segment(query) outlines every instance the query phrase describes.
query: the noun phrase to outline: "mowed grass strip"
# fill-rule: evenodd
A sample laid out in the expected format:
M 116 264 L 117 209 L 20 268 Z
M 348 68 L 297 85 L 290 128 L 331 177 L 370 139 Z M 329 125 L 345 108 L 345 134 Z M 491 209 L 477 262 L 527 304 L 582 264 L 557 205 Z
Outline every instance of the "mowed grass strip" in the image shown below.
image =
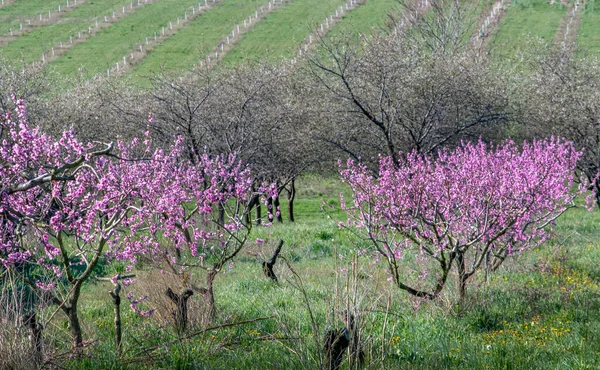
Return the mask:
M 587 53 L 591 55 L 600 55 L 600 0 L 588 0 L 586 4 L 582 17 L 582 22 L 578 34 L 577 39 L 578 53 Z
M 359 34 L 368 35 L 374 32 L 378 33 L 387 31 L 387 23 L 389 20 L 388 14 L 399 15 L 401 7 L 397 0 L 376 0 L 369 1 L 348 12 L 344 9 L 344 15 L 343 20 L 335 25 L 328 34 L 331 38 L 344 33 Z
M 48 65 L 64 76 L 71 76 L 78 72 L 79 67 L 84 66 L 83 75 L 88 78 L 105 71 L 113 64 L 138 47 L 139 44 L 144 42 L 145 38 L 153 36 L 155 31 L 160 34 L 162 27 L 168 28 L 170 21 L 175 25 L 178 17 L 183 18 L 185 12 L 191 12 L 191 6 L 197 4 L 198 0 L 162 0 L 153 4 L 149 4 L 98 33 L 86 41 L 74 47 L 57 60 Z
M 19 31 L 20 27 L 19 25 L 22 24 L 24 28 L 28 25 L 28 19 L 39 24 L 39 16 L 41 13 L 45 22 L 52 22 L 60 17 L 64 16 L 65 12 L 69 12 L 72 8 L 66 8 L 66 0 L 18 0 L 13 3 L 0 8 L 0 35 L 9 35 L 11 29 L 15 32 Z M 48 12 L 51 11 L 52 18 L 48 21 Z M 61 13 L 58 13 L 58 6 L 61 5 Z M 78 5 L 83 2 L 86 0 L 79 0 Z M 75 5 L 72 0 L 69 3 Z
M 133 70 L 134 75 L 143 77 L 163 71 L 169 73 L 182 73 L 189 70 L 202 59 L 228 34 L 239 24 L 262 5 L 266 7 L 269 0 L 228 0 L 215 5 L 212 9 L 196 18 L 187 26 L 166 40 L 149 53 Z
M 561 20 L 566 14 L 567 8 L 557 1 L 553 4 L 549 4 L 548 0 L 513 0 L 510 7 L 502 20 L 496 33 L 492 37 L 490 44 L 495 54 L 501 56 L 514 56 L 519 50 L 527 45 L 526 41 L 532 37 L 538 37 L 550 44 L 553 40 Z
M 238 63 L 246 58 L 255 59 L 266 57 L 273 61 L 294 56 L 300 45 L 310 33 L 312 33 L 317 25 L 325 21 L 325 17 L 329 16 L 340 6 L 346 3 L 342 0 L 296 0 L 275 11 L 264 20 L 258 24 L 239 41 L 223 60 L 224 63 L 230 65 Z
M 15 1 L 13 0 L 2 0 L 0 3 L 0 8 L 10 5 Z
M 30 63 L 35 61 L 40 60 L 42 53 L 46 53 L 54 46 L 62 42 L 66 45 L 69 41 L 69 35 L 76 36 L 77 32 L 87 30 L 88 26 L 93 26 L 96 19 L 100 22 L 104 22 L 104 16 L 110 16 L 113 10 L 116 11 L 122 8 L 122 6 L 129 5 L 131 1 L 123 0 L 102 0 L 100 1 L 90 1 L 80 6 L 74 10 L 66 17 L 59 22 L 42 27 L 37 28 L 30 32 L 16 39 L 0 49 L 5 57 L 11 60 L 21 60 L 26 63 Z

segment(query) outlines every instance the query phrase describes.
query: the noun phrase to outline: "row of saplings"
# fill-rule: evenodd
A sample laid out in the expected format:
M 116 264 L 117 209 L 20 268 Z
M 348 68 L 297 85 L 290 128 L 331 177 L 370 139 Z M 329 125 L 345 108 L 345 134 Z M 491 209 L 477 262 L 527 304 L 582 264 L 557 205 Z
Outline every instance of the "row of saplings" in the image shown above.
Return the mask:
M 213 280 L 240 252 L 248 240 L 252 226 L 247 217 L 259 198 L 267 206 L 269 219 L 281 211 L 272 207 L 278 191 L 277 184 L 255 184 L 250 171 L 234 155 L 189 155 L 178 137 L 169 148 L 156 148 L 148 131 L 141 139 L 102 144 L 81 142 L 68 130 L 57 140 L 28 125 L 24 102 L 15 99 L 15 110 L 0 119 L 0 163 L 10 164 L 0 167 L 0 262 L 40 296 L 55 304 L 67 315 L 75 349 L 84 345 L 78 314 L 78 305 L 82 287 L 89 281 L 100 261 L 119 262 L 128 266 L 123 274 L 109 279 L 115 286 L 111 293 L 115 309 L 116 343 L 120 349 L 120 280 L 132 278 L 131 271 L 138 260 L 172 272 L 183 279 L 191 268 L 205 270 L 205 287 L 193 287 L 204 296 L 209 308 L 209 318 L 214 317 Z M 371 165 L 350 160 L 340 168 L 341 179 L 350 186 L 353 200 L 347 204 L 342 196 L 341 205 L 349 217 L 341 226 L 359 233 L 370 242 L 375 256 L 385 262 L 395 286 L 415 296 L 434 300 L 442 291 L 452 270 L 458 275 L 460 298 L 464 297 L 468 280 L 479 271 L 494 271 L 510 256 L 538 245 L 551 236 L 552 223 L 567 209 L 574 206 L 574 199 L 586 189 L 585 182 L 573 191 L 575 166 L 581 154 L 568 142 L 556 138 L 518 145 L 509 141 L 492 147 L 482 143 L 467 143 L 453 150 L 442 150 L 432 157 L 409 152 L 394 158 L 382 157 L 376 173 Z M 348 313 L 346 329 L 326 333 L 325 346 L 330 368 L 339 368 L 344 350 L 350 346 L 356 356 L 362 357 L 358 344 L 352 341 L 356 321 Z M 187 321 L 187 301 L 194 292 L 185 286 L 179 294 L 168 288 L 166 294 L 175 305 L 175 325 L 184 331 Z M 131 307 L 142 316 L 151 314 L 144 297 L 128 296 Z M 34 347 L 41 351 L 41 327 L 30 314 L 27 321 L 33 333 Z M 280 244 L 271 260 L 263 262 L 264 274 L 276 281 L 273 267 L 281 248 Z M 35 265 L 35 273 L 22 267 L 29 264 Z

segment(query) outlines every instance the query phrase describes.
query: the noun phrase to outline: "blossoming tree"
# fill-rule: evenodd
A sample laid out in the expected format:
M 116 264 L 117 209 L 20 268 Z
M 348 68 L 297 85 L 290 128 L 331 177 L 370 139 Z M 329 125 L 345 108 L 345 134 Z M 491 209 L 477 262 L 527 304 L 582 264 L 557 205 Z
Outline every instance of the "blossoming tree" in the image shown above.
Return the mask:
M 388 157 L 381 157 L 377 176 L 363 164 L 351 160 L 340 170 L 343 180 L 351 187 L 353 199 L 351 204 L 341 203 L 349 216 L 346 226 L 356 230 L 367 239 L 387 265 L 393 281 L 400 288 L 417 297 L 434 298 L 443 290 L 452 268 L 456 271 L 460 298 L 464 297 L 467 281 L 480 270 L 494 271 L 511 255 L 535 247 L 550 237 L 553 221 L 574 204 L 574 198 L 582 191 L 572 191 L 576 162 L 580 156 L 571 143 L 556 139 L 526 143 L 520 149 L 511 141 L 491 148 L 483 143 L 463 145 L 455 150 L 442 150 L 436 158 L 421 155 L 415 152 L 400 156 L 397 162 Z
M 140 211 L 138 207 L 141 192 L 146 186 L 143 180 L 146 166 L 143 161 L 132 161 L 132 153 L 139 145 L 137 139 L 128 144 L 119 141 L 116 149 L 112 143 L 99 150 L 94 150 L 94 145 L 80 143 L 70 131 L 66 131 L 58 141 L 28 125 L 24 104 L 20 99 L 16 104 L 17 121 L 13 121 L 11 111 L 0 121 L 3 137 L 0 153 L 1 172 L 0 209 L 1 232 L 0 259 L 5 268 L 13 268 L 32 289 L 53 302 L 67 315 L 75 347 L 81 346 L 83 342 L 82 333 L 78 315 L 78 304 L 82 288 L 92 275 L 100 260 L 118 244 L 124 221 Z
M 0 259 L 3 267 L 15 270 L 30 287 L 56 304 L 68 317 L 74 345 L 78 348 L 84 342 L 78 315 L 78 304 L 82 288 L 93 274 L 102 258 L 128 261 L 131 267 L 140 255 L 148 255 L 166 262 L 172 268 L 179 271 L 196 266 L 209 269 L 206 294 L 212 303 L 212 280 L 218 271 L 239 252 L 245 243 L 248 229 L 241 223 L 242 209 L 251 193 L 248 172 L 232 157 L 202 157 L 192 161 L 182 157 L 181 139 L 167 150 L 153 148 L 148 132 L 144 141 L 134 139 L 128 143 L 121 141 L 96 150 L 95 145 L 80 143 L 69 130 L 58 141 L 27 125 L 24 102 L 16 100 L 16 109 L 0 119 Z M 132 299 L 132 308 L 141 314 L 149 314 L 136 307 L 141 299 Z M 212 222 L 215 207 L 219 208 L 217 222 Z M 184 251 L 189 251 L 191 257 L 184 259 Z
M 119 258 L 131 259 L 143 254 L 145 260 L 180 277 L 184 289 L 179 293 L 169 288 L 166 295 L 176 304 L 175 318 L 176 326 L 181 330 L 185 329 L 187 314 L 187 300 L 195 291 L 203 295 L 207 303 L 209 321 L 215 315 L 213 283 L 216 276 L 238 254 L 245 244 L 252 224 L 244 222 L 244 217 L 249 211 L 250 199 L 264 194 L 268 197 L 276 196 L 276 187 L 265 185 L 253 191 L 253 179 L 248 168 L 242 165 L 235 155 L 211 157 L 205 154 L 190 160 L 182 149 L 180 140 L 167 153 L 157 152 L 155 159 L 147 164 L 147 193 L 143 194 L 144 206 L 132 220 L 126 220 L 131 233 L 123 238 L 123 249 L 116 252 Z M 204 270 L 206 287 L 198 287 L 189 280 L 190 274 Z

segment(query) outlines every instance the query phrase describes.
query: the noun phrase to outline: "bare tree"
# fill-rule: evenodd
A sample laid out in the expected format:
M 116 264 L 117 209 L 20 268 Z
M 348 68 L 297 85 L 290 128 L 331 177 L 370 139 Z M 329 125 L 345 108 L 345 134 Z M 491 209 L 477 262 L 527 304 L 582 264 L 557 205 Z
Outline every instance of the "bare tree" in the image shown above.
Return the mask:
M 552 135 L 564 137 L 574 142 L 578 149 L 583 150 L 583 154 L 578 163 L 578 169 L 587 177 L 596 196 L 596 202 L 600 207 L 600 180 L 598 176 L 600 168 L 600 59 L 592 57 L 572 55 L 568 52 L 532 45 L 528 59 L 530 63 L 529 70 L 534 71 L 529 74 L 525 84 L 527 96 L 527 104 L 524 119 L 523 134 L 529 137 L 544 137 Z
M 277 183 L 280 192 L 287 191 L 291 211 L 295 197 L 295 180 L 313 161 L 312 146 L 306 144 L 310 137 L 306 132 L 304 109 L 295 95 L 296 89 L 289 65 L 274 66 L 265 64 L 252 65 L 242 65 L 234 69 L 216 72 L 200 70 L 185 80 L 168 76 L 153 77 L 153 92 L 147 96 L 151 111 L 155 112 L 156 121 L 152 127 L 163 136 L 182 135 L 190 156 L 206 153 L 213 155 L 236 152 L 240 159 L 251 167 L 257 183 L 264 181 Z M 282 221 L 281 213 L 273 209 L 269 218 Z M 278 198 L 269 200 L 277 209 Z M 288 218 L 293 222 L 294 216 L 291 212 Z M 260 206 L 255 200 L 253 205 Z
M 5 114 L 12 108 L 12 95 L 14 95 L 19 99 L 24 99 L 27 103 L 29 117 L 37 121 L 44 114 L 46 106 L 45 95 L 50 94 L 53 89 L 51 82 L 51 74 L 46 73 L 43 69 L 43 65 L 36 63 L 28 65 L 24 65 L 12 62 L 4 58 L 0 54 L 0 114 Z
M 447 6 L 442 2 L 433 1 L 434 17 L 408 17 L 400 31 L 392 30 L 389 35 L 356 38 L 347 36 L 332 40 L 321 40 L 320 51 L 310 61 L 310 71 L 318 88 L 310 94 L 316 100 L 310 104 L 323 112 L 313 127 L 317 138 L 335 147 L 349 156 L 366 160 L 382 153 L 397 158 L 399 151 L 417 150 L 426 153 L 432 153 L 442 146 L 454 144 L 466 138 L 476 138 L 486 134 L 486 130 L 497 129 L 512 118 L 512 110 L 509 85 L 499 68 L 488 59 L 486 54 L 472 47 L 465 36 L 469 28 L 469 19 L 455 3 Z

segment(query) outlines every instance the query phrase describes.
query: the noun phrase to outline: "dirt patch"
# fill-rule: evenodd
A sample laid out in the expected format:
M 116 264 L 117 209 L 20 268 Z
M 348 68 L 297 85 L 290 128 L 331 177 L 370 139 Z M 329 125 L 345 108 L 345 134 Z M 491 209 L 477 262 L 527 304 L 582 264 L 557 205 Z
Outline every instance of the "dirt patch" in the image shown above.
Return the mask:
M 576 39 L 578 32 L 578 30 L 581 24 L 582 13 L 585 7 L 585 0 L 581 3 L 567 5 L 567 9 L 565 14 L 562 18 L 556 32 L 553 42 L 554 47 L 558 47 L 563 49 L 572 48 Z

